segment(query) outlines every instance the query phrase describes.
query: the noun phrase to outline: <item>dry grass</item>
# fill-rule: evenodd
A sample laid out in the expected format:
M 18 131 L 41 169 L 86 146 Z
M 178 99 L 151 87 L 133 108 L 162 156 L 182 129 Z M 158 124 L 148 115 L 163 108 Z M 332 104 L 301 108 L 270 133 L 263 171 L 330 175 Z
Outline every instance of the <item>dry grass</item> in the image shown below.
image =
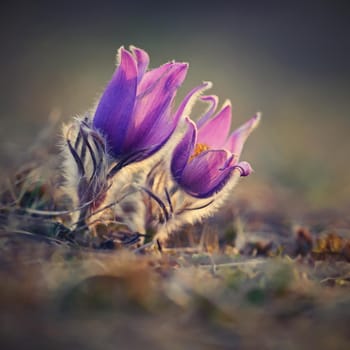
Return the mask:
M 228 203 L 218 215 L 200 225 L 185 227 L 174 234 L 166 245 L 140 247 L 140 242 L 125 247 L 122 239 L 118 245 L 107 241 L 85 240 L 91 233 L 87 230 L 78 238 L 64 229 L 65 215 L 45 218 L 26 209 L 47 210 L 64 210 L 68 202 L 53 185 L 59 182 L 50 172 L 40 172 L 32 162 L 24 162 L 25 167 L 5 186 L 1 198 L 0 221 L 0 277 L 2 282 L 0 289 L 0 348 L 5 349 L 76 348 L 89 349 L 142 348 L 167 349 L 347 349 L 350 339 L 348 328 L 350 317 L 350 219 L 345 212 L 331 210 L 307 212 L 297 221 L 285 208 L 276 209 L 271 203 L 276 199 L 270 194 L 268 207 L 254 197 L 254 192 L 238 194 L 233 203 Z M 55 148 L 46 147 L 47 152 L 39 153 L 38 162 L 56 152 Z

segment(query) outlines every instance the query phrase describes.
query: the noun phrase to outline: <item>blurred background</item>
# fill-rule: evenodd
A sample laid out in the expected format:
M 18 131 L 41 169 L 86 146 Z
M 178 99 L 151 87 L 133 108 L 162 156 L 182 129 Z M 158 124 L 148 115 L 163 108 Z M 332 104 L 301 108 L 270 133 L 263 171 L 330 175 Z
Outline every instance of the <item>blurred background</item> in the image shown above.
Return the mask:
M 116 50 L 123 44 L 126 48 L 131 44 L 144 48 L 151 55 L 151 68 L 173 59 L 191 63 L 188 77 L 179 97 L 204 80 L 212 81 L 214 86 L 211 92 L 217 94 L 222 102 L 228 98 L 232 100 L 234 115 L 233 126 L 238 126 L 258 111 L 263 112 L 263 121 L 248 141 L 242 158 L 250 161 L 255 170 L 255 174 L 244 181 L 238 190 L 268 205 L 275 194 L 288 209 L 293 198 L 303 208 L 343 207 L 349 203 L 350 185 L 348 180 L 350 141 L 349 93 L 350 89 L 350 5 L 345 1 L 251 1 L 211 2 L 169 1 L 148 3 L 109 1 L 63 1 L 48 1 L 23 2 L 13 1 L 3 4 L 1 9 L 0 102 L 0 156 L 2 170 L 7 168 L 34 143 L 40 129 L 44 127 L 51 111 L 58 108 L 63 122 L 91 108 L 114 70 Z

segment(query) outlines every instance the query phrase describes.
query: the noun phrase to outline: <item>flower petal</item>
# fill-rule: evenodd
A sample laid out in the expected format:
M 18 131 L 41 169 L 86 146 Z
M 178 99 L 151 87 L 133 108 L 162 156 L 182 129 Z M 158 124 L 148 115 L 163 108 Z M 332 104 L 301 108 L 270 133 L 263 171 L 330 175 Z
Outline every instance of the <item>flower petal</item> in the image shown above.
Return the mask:
M 131 54 L 123 48 L 120 48 L 118 57 L 120 57 L 118 66 L 111 80 L 107 86 L 101 98 L 96 110 L 93 121 L 93 127 L 99 130 L 106 138 L 109 151 L 114 157 L 119 157 L 122 152 L 122 148 L 130 123 L 136 96 L 137 80 L 137 69 L 135 60 Z
M 222 189 L 229 179 L 233 168 L 231 167 L 224 167 L 230 155 L 226 150 L 209 150 L 196 157 L 189 163 L 187 165 L 184 170 L 180 181 L 177 182 L 184 188 L 186 192 L 195 197 L 202 198 L 206 198 L 211 196 Z
M 168 116 L 163 116 L 163 121 L 159 121 L 164 125 L 160 125 L 160 127 L 154 126 L 150 132 L 147 139 L 147 145 L 156 145 L 148 147 L 149 151 L 152 154 L 163 146 L 168 140 L 174 131 L 178 123 L 181 118 L 191 106 L 192 101 L 199 94 L 204 90 L 211 86 L 211 82 L 205 82 L 192 90 L 190 92 L 184 99 L 178 108 L 173 118 L 170 114 L 171 112 L 169 108 L 167 112 Z M 172 123 L 166 123 L 164 124 L 164 120 L 172 118 Z M 159 144 L 159 139 L 161 141 Z
M 176 117 L 180 117 L 182 115 L 187 115 L 188 113 L 188 109 L 190 109 L 192 104 L 199 94 L 203 91 L 210 88 L 213 84 L 210 82 L 203 82 L 202 84 L 196 87 L 189 92 L 183 100 L 178 108 L 176 113 Z
M 133 46 L 130 46 L 130 49 L 136 59 L 137 63 L 138 75 L 138 82 L 140 82 L 146 71 L 148 67 L 150 59 L 149 60 L 149 56 L 147 52 L 143 50 Z
M 180 180 L 183 171 L 187 164 L 189 159 L 193 152 L 196 143 L 197 135 L 197 130 L 196 126 L 194 122 L 188 118 L 186 118 L 186 122 L 188 127 L 186 133 L 176 147 L 173 153 L 171 163 L 171 171 L 172 175 L 176 181 Z
M 143 95 L 145 95 L 151 92 L 153 88 L 164 75 L 170 71 L 174 63 L 173 62 L 169 62 L 160 66 L 145 73 L 138 86 L 137 91 L 137 95 L 140 99 Z
M 210 95 L 206 96 L 203 96 L 200 98 L 201 100 L 209 103 L 209 107 L 202 117 L 196 122 L 197 127 L 199 128 L 203 125 L 210 119 L 217 107 L 218 101 L 218 97 L 214 95 Z
M 242 177 L 249 176 L 253 171 L 252 167 L 251 166 L 248 162 L 244 161 L 243 161 L 233 166 L 233 169 L 239 169 Z
M 236 160 L 238 160 L 243 148 L 244 144 L 246 140 L 250 134 L 256 127 L 259 123 L 261 116 L 258 112 L 255 116 L 250 119 L 240 127 L 233 132 L 230 136 L 225 145 L 225 149 L 226 148 L 231 152 L 236 155 Z
M 169 138 L 176 127 L 179 118 L 174 118 L 170 111 L 171 104 L 176 94 L 177 90 L 184 80 L 187 72 L 188 64 L 176 63 L 172 63 L 168 70 L 152 84 L 149 86 L 149 90 L 146 94 L 138 95 L 135 104 L 133 120 L 133 127 L 128 130 L 128 146 L 134 149 L 138 148 L 142 149 L 148 146 L 163 143 L 165 139 Z M 145 78 L 146 79 L 148 73 L 146 73 Z
M 208 121 L 199 129 L 198 134 L 198 143 L 204 144 L 212 148 L 219 148 L 224 145 L 231 126 L 231 106 L 229 101 L 214 118 Z

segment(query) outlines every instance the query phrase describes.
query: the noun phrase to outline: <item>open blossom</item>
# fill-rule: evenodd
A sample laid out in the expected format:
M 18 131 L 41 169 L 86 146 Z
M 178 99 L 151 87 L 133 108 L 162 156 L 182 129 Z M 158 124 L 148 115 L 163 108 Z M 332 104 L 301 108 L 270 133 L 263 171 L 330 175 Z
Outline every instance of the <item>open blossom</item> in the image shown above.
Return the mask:
M 251 132 L 257 125 L 260 119 L 260 114 L 256 115 L 229 135 L 231 124 L 231 107 L 230 103 L 226 103 L 216 116 L 212 117 L 213 112 L 216 108 L 217 100 L 216 96 L 205 96 L 201 99 L 211 102 L 211 107 L 207 113 L 196 123 L 186 117 L 187 130 L 182 139 L 174 150 L 171 162 L 171 172 L 174 179 L 182 189 L 193 197 L 202 198 L 208 198 L 221 190 L 229 180 L 234 170 L 239 170 L 241 176 L 248 176 L 252 170 L 248 162 L 239 162 L 239 158 L 243 148 L 244 143 Z
M 106 140 L 108 153 L 124 165 L 145 159 L 159 150 L 169 139 L 173 133 L 182 114 L 172 111 L 172 103 L 175 97 L 177 90 L 184 80 L 186 75 L 188 66 L 186 63 L 170 62 L 148 72 L 149 56 L 145 51 L 132 47 L 130 52 L 121 47 L 118 54 L 119 60 L 117 68 L 102 96 L 96 110 L 93 120 L 93 128 L 99 130 Z

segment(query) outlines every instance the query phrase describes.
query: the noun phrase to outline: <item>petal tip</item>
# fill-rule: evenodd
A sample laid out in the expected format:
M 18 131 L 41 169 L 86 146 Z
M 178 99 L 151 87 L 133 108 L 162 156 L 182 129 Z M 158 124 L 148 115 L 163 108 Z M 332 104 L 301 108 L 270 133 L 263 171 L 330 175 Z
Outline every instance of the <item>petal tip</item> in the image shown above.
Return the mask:
M 241 177 L 249 176 L 253 171 L 253 169 L 249 163 L 245 161 L 242 161 L 233 167 L 233 169 L 236 169 L 240 171 L 241 175 Z
M 177 64 L 179 68 L 180 71 L 185 70 L 187 71 L 189 67 L 189 63 L 185 62 L 180 62 L 182 63 L 177 63 Z
M 232 108 L 231 102 L 228 98 L 222 105 L 222 106 L 219 111 L 216 115 L 217 118 L 220 115 L 224 115 L 231 120 L 231 116 Z
M 257 112 L 255 115 L 255 116 L 252 117 L 252 121 L 253 121 L 251 128 L 252 126 L 252 130 L 256 128 L 259 124 L 261 120 L 262 116 L 262 113 L 261 112 Z
M 134 57 L 139 57 L 137 56 L 142 55 L 148 58 L 149 58 L 149 57 L 148 53 L 144 50 L 133 45 L 130 45 L 129 48 L 130 52 L 131 52 L 136 56 Z
M 203 81 L 202 83 L 204 89 L 205 87 L 205 90 L 212 88 L 213 84 L 211 81 Z
M 221 111 L 229 109 L 232 110 L 232 104 L 230 99 L 226 99 L 223 104 L 221 110 Z
M 121 60 L 122 52 L 126 50 L 125 49 L 124 46 L 120 46 L 117 51 L 117 56 L 116 54 L 117 59 L 117 63 L 119 64 Z
M 121 66 L 124 64 L 128 65 L 132 62 L 133 65 L 136 65 L 135 60 L 132 54 L 122 46 L 118 49 L 117 56 L 117 66 Z

